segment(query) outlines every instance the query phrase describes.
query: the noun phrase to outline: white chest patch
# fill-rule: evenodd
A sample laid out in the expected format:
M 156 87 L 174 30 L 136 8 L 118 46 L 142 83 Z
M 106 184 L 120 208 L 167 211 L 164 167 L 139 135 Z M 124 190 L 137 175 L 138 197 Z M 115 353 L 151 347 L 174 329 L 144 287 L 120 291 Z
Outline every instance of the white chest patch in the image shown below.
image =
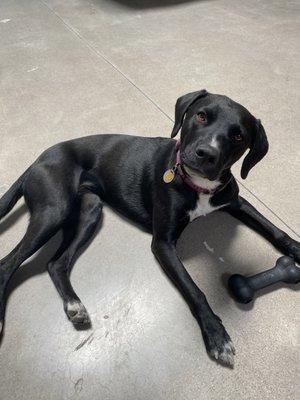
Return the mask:
M 210 203 L 210 198 L 212 197 L 211 195 L 203 194 L 199 194 L 198 200 L 196 206 L 192 211 L 191 209 L 188 213 L 190 218 L 190 222 L 199 217 L 207 215 L 212 212 L 221 208 L 225 206 L 227 204 L 225 204 L 218 206 L 212 206 Z
M 189 211 L 188 214 L 191 221 L 201 216 L 205 216 L 206 215 L 227 205 L 228 204 L 223 204 L 219 206 L 212 206 L 210 202 L 212 195 L 200 193 L 198 196 L 198 200 L 195 208 Z M 215 181 L 210 181 L 207 179 L 202 177 L 186 166 L 185 167 L 193 183 L 198 186 L 211 190 L 215 189 L 219 186 L 221 182 L 217 180 Z M 216 140 L 213 144 L 217 146 Z

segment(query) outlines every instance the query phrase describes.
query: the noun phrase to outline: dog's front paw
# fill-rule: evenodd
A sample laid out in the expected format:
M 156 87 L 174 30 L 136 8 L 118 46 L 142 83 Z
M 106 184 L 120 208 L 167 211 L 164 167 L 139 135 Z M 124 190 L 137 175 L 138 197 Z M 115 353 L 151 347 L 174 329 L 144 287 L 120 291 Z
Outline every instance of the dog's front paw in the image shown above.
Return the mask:
M 233 367 L 234 363 L 234 358 L 235 350 L 231 340 L 220 320 L 217 316 L 210 317 L 206 319 L 201 321 L 202 332 L 207 351 L 210 356 L 219 362 L 228 366 Z
M 90 318 L 86 309 L 83 304 L 79 301 L 73 301 L 71 302 L 67 302 L 65 305 L 65 310 L 67 315 L 71 322 L 75 325 L 90 325 L 91 323 Z

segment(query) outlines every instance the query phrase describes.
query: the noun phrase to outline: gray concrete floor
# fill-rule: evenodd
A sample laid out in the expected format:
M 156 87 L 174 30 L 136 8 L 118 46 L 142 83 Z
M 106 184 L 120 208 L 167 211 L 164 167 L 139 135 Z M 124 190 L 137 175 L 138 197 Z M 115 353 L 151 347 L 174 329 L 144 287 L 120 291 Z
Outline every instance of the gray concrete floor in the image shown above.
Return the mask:
M 1 127 L 0 172 L 0 193 L 4 192 L 22 171 L 47 147 L 59 141 L 99 132 L 127 132 L 149 136 L 170 135 L 175 100 L 181 94 L 202 88 L 225 94 L 242 103 L 264 122 L 271 146 L 269 154 L 241 185 L 241 193 L 269 218 L 295 238 L 299 229 L 299 36 L 299 2 L 276 0 L 161 1 L 157 0 L 0 0 L 0 67 L 1 81 L 0 104 Z M 296 399 L 296 367 L 299 356 L 296 307 L 299 303 L 297 290 L 285 286 L 264 294 L 251 306 L 238 306 L 228 295 L 222 279 L 228 274 L 238 272 L 250 274 L 273 265 L 279 254 L 261 238 L 229 217 L 219 213 L 194 221 L 185 231 L 179 244 L 179 250 L 187 268 L 206 294 L 215 312 L 221 316 L 237 350 L 235 369 L 231 370 L 218 365 L 207 357 L 199 328 L 179 294 L 163 274 L 150 251 L 151 237 L 106 209 L 102 230 L 75 266 L 71 280 L 91 315 L 93 325 L 90 331 L 76 331 L 65 317 L 60 300 L 45 270 L 45 263 L 58 242 L 59 237 L 22 267 L 11 282 L 5 332 L 0 350 L 0 375 L 1 399 L 51 400 L 64 399 L 113 400 Z M 1 240 L 0 259 L 22 238 L 28 217 L 25 206 L 21 203 L 0 225 Z M 239 164 L 234 171 L 239 178 Z

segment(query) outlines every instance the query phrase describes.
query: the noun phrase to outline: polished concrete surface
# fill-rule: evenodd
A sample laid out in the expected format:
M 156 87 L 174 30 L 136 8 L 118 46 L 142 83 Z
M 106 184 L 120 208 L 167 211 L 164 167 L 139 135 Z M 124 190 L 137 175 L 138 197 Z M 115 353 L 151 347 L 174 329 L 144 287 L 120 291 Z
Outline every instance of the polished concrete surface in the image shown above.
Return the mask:
M 0 136 L 0 195 L 4 192 L 22 171 L 47 147 L 59 141 L 99 132 L 126 132 L 148 136 L 170 136 L 175 99 L 181 94 L 202 88 L 225 94 L 242 103 L 263 121 L 271 144 L 268 155 L 244 182 L 239 177 L 239 164 L 233 169 L 241 184 L 241 193 L 271 220 L 296 239 L 299 228 L 299 3 L 295 1 L 261 0 L 160 1 L 156 0 L 1 0 L 0 5 Z M 58 244 L 59 236 L 23 266 L 11 281 L 4 334 L 0 350 L 0 399 L 44 400 L 71 399 L 100 400 L 297 399 L 297 363 L 299 359 L 299 322 L 295 307 L 299 305 L 299 290 L 280 285 L 273 291 L 266 291 L 250 306 L 240 306 L 231 299 L 224 285 L 225 277 L 234 272 L 251 274 L 272 266 L 279 255 L 267 242 L 228 216 L 217 213 L 193 222 L 183 234 L 178 246 L 183 261 L 197 283 L 204 291 L 213 309 L 222 319 L 237 349 L 235 369 L 224 368 L 207 358 L 199 328 L 179 294 L 164 275 L 150 251 L 151 238 L 106 208 L 102 229 L 74 267 L 71 280 L 92 318 L 92 329 L 77 332 L 64 315 L 61 302 L 45 270 L 45 263 Z M 21 202 L 0 225 L 0 258 L 7 254 L 23 235 L 28 219 L 26 208 Z

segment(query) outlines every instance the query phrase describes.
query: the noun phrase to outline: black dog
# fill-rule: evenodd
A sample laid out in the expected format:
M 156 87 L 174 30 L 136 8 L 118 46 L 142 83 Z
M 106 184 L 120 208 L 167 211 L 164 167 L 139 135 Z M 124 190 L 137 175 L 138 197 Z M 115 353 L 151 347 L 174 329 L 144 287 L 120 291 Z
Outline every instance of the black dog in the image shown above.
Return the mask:
M 250 148 L 243 162 L 241 175 L 244 180 L 252 167 L 264 157 L 268 149 L 266 134 L 261 123 L 242 106 L 226 97 L 201 90 L 181 97 L 177 100 L 172 138 L 181 130 L 181 142 L 164 138 L 146 138 L 123 135 L 96 135 L 60 143 L 45 151 L 12 186 L 0 201 L 0 219 L 10 211 L 23 194 L 31 214 L 30 222 L 25 236 L 11 253 L 0 262 L 0 321 L 3 325 L 5 306 L 5 289 L 10 278 L 20 265 L 40 248 L 59 230 L 63 230 L 63 242 L 48 265 L 50 275 L 62 298 L 67 316 L 74 324 L 89 323 L 88 313 L 73 289 L 69 279 L 69 271 L 77 252 L 93 234 L 101 217 L 103 202 L 153 233 L 152 250 L 166 273 L 182 294 L 200 325 L 207 350 L 211 356 L 227 364 L 233 364 L 234 349 L 229 336 L 218 317 L 212 311 L 204 295 L 188 274 L 176 253 L 176 242 L 185 227 L 192 219 L 221 208 L 254 229 L 266 238 L 283 253 L 300 261 L 300 244 L 269 222 L 244 199 L 238 195 L 238 186 L 230 171 L 231 166 Z

